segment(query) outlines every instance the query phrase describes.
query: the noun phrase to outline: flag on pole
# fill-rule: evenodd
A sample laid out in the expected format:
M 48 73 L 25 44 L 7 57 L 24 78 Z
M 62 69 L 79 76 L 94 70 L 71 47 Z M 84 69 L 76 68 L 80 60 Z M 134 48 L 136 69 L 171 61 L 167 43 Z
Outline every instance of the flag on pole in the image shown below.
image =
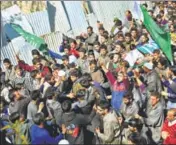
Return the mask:
M 148 14 L 147 10 L 141 5 L 141 9 L 144 17 L 144 21 L 143 22 L 146 28 L 154 40 L 159 46 L 166 56 L 170 62 L 173 62 L 173 59 L 171 47 L 171 40 L 170 33 L 166 32 L 159 27 L 155 22 L 152 17 Z
M 41 51 L 43 53 L 44 53 L 46 56 L 48 52 L 47 47 L 47 46 L 44 40 L 41 38 L 29 33 L 22 29 L 22 27 L 16 24 L 11 24 L 12 28 L 19 34 L 30 44 Z

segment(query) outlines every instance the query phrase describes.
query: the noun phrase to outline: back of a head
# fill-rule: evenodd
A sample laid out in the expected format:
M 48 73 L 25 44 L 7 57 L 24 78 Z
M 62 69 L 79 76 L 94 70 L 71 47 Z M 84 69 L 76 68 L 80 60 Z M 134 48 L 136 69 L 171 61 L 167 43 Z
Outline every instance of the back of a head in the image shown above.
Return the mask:
M 14 123 L 18 120 L 20 119 L 20 115 L 19 112 L 14 112 L 9 116 L 9 120 L 13 123 Z
M 127 93 L 126 91 L 123 97 L 123 98 L 130 99 L 128 100 L 133 99 L 133 93 L 131 91 L 127 91 Z
M 141 139 L 141 138 L 140 134 L 136 132 L 132 132 L 129 136 L 128 134 L 128 137 L 127 137 L 129 141 L 130 141 L 136 145 L 138 145 L 142 144 Z
M 35 79 L 35 78 L 39 72 L 39 70 L 34 70 L 30 72 L 30 74 L 31 78 Z
M 32 50 L 32 55 L 38 55 L 39 57 L 40 54 L 38 50 L 37 49 L 33 49 L 35 50 Z
M 80 81 L 81 86 L 85 88 L 89 88 L 90 86 L 91 85 L 89 80 L 85 79 L 84 79 Z
M 40 113 L 36 113 L 33 118 L 33 122 L 37 125 L 41 125 L 42 122 L 43 124 L 45 117 L 44 119 L 44 115 L 41 111 Z
M 71 111 L 72 103 L 70 100 L 67 100 L 63 102 L 61 106 L 62 106 L 63 113 L 64 111 L 66 113 Z
M 102 100 L 101 100 L 98 105 L 100 108 L 105 109 L 109 109 L 110 107 L 110 106 L 109 102 Z
M 70 72 L 70 76 L 80 77 L 79 76 L 79 71 L 75 69 L 71 71 Z
M 41 95 L 40 90 L 35 90 L 33 91 L 32 91 L 31 95 L 31 99 L 34 100 L 36 100 L 41 97 Z

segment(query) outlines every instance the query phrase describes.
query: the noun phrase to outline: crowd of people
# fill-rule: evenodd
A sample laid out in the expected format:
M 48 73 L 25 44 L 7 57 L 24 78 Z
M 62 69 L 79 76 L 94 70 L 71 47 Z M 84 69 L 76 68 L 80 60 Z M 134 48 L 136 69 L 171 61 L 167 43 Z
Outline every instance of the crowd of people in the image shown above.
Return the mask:
M 161 49 L 154 50 L 152 54 L 143 54 L 140 52 L 144 57 L 137 59 L 133 66 L 129 65 L 130 60 L 125 60 L 126 54 L 140 46 L 148 43 L 153 40 L 150 34 L 145 27 L 142 21 L 133 18 L 133 13 L 127 9 L 124 15 L 126 21 L 125 25 L 119 18 L 114 18 L 114 25 L 109 33 L 101 22 L 97 22 L 98 34 L 94 33 L 93 29 L 90 25 L 87 29 L 87 34 L 84 33 L 74 39 L 67 37 L 63 38 L 63 42 L 60 46 L 58 55 L 51 54 L 50 57 L 41 54 L 39 50 L 35 49 L 31 52 L 33 57 L 32 61 L 33 65 L 28 65 L 16 55 L 17 64 L 15 67 L 9 58 L 3 59 L 3 64 L 6 70 L 0 71 L 1 77 L 1 91 L 0 102 L 1 116 L 0 123 L 2 144 L 76 144 L 131 144 L 135 145 L 148 144 L 176 144 L 176 66 L 170 63 L 163 53 Z M 167 26 L 167 30 L 174 36 L 176 32 L 176 2 L 169 1 L 167 2 L 154 2 L 154 7 L 150 10 L 146 4 L 144 5 L 150 15 L 161 28 Z M 176 40 L 172 40 L 172 51 L 174 56 Z M 55 61 L 59 57 L 62 61 L 62 64 Z

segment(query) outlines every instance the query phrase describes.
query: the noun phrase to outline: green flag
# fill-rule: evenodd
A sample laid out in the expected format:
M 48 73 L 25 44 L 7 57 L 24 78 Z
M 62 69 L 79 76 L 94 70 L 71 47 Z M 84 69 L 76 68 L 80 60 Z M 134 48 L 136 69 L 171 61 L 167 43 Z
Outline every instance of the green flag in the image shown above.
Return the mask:
M 16 24 L 11 24 L 12 28 L 16 30 L 14 31 L 18 31 L 16 32 L 19 33 L 25 40 L 36 48 L 40 50 L 43 54 L 47 55 L 47 47 L 45 41 L 41 38 L 29 33 L 22 29 L 22 27 Z
M 170 61 L 173 62 L 173 59 L 171 47 L 171 42 L 170 33 L 168 32 L 166 32 L 159 27 L 155 22 L 152 17 L 148 14 L 147 10 L 141 5 L 141 7 L 140 5 L 144 18 L 144 24 L 146 28 L 154 40 L 159 46 L 165 54 Z

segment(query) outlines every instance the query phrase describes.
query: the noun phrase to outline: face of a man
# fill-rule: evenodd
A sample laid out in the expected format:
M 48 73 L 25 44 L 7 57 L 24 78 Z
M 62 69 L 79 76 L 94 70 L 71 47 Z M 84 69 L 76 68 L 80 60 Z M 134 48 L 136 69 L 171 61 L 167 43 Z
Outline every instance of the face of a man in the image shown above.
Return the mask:
M 42 69 L 41 68 L 41 63 L 39 62 L 35 64 L 35 68 L 38 70 Z
M 17 76 L 21 76 L 22 74 L 22 70 L 21 69 L 17 69 L 15 72 Z
M 123 74 L 121 73 L 120 72 L 117 76 L 117 80 L 118 82 L 122 82 L 124 78 Z
M 37 74 L 35 78 L 37 79 L 41 79 L 42 78 L 42 74 L 40 72 L 38 73 Z
M 130 102 L 130 100 L 126 98 L 123 98 L 123 101 L 125 105 L 128 105 Z
M 90 67 L 90 68 L 93 72 L 94 70 L 95 72 L 96 66 L 95 64 L 91 64 Z
M 93 34 L 92 33 L 92 30 L 91 29 L 87 29 L 88 36 L 89 35 Z
M 98 53 L 100 49 L 99 45 L 94 45 L 95 50 L 96 50 Z
M 76 48 L 76 44 L 72 42 L 70 45 L 71 48 Z
M 66 55 L 70 54 L 69 53 L 69 50 L 68 49 L 64 49 L 65 56 Z
M 97 109 L 97 113 L 102 116 L 106 115 L 105 114 L 105 110 L 98 106 Z
M 125 40 L 128 44 L 131 40 L 131 38 L 127 36 L 126 35 Z
M 154 106 L 158 103 L 159 99 L 155 96 L 151 96 L 150 101 L 151 99 L 151 105 Z
M 135 38 L 137 37 L 137 32 L 136 31 L 132 31 L 131 34 L 132 37 Z
M 10 68 L 11 64 L 9 63 L 4 63 L 5 68 L 8 69 Z
M 172 122 L 172 120 L 173 122 L 176 118 L 174 115 L 174 111 L 168 111 L 167 116 L 168 121 Z
M 100 54 L 104 56 L 105 54 L 106 56 L 107 51 L 105 49 L 101 49 L 100 52 Z
M 79 52 L 79 56 L 81 59 L 84 58 L 85 54 L 84 52 Z
M 77 79 L 78 78 L 74 76 L 70 76 L 72 82 L 75 82 Z
M 88 60 L 90 61 L 95 60 L 95 59 L 94 55 L 89 55 Z
M 119 61 L 119 57 L 116 53 L 113 57 L 113 62 L 116 63 Z

